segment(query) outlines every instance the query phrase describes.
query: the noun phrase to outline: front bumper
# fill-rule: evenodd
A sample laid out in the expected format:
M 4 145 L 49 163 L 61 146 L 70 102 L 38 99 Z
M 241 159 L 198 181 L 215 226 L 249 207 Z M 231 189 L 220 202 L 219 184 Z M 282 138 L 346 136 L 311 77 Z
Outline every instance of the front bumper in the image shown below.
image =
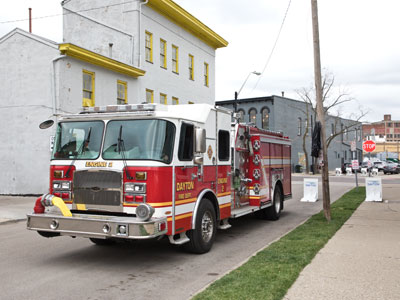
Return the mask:
M 124 217 L 78 214 L 73 214 L 71 218 L 56 214 L 27 214 L 27 229 L 32 230 L 40 231 L 69 236 L 76 236 L 94 238 L 112 238 L 135 239 L 148 239 L 157 237 L 167 233 L 167 218 L 154 218 L 144 222 L 134 217 Z M 110 230 L 103 230 L 108 227 Z M 124 226 L 125 230 L 120 226 Z

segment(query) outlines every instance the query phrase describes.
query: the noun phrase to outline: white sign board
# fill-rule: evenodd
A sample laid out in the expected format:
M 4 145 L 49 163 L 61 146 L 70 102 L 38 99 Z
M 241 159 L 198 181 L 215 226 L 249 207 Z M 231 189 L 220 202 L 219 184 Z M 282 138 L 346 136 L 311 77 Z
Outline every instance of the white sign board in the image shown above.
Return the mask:
M 366 186 L 366 197 L 365 201 L 376 201 L 381 202 L 382 200 L 382 185 L 381 178 L 366 178 L 365 184 Z
M 299 201 L 304 202 L 316 202 L 318 199 L 318 179 L 308 178 L 304 178 L 304 195 L 302 199 Z
M 354 170 L 358 170 L 359 168 L 359 164 L 358 160 L 352 160 L 352 169 Z

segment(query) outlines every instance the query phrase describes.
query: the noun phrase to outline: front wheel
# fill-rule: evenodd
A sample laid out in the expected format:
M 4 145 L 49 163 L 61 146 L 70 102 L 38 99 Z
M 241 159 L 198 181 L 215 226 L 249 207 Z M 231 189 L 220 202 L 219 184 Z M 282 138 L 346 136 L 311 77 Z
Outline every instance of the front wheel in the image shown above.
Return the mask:
M 209 199 L 203 199 L 200 204 L 196 217 L 195 224 L 195 229 L 188 231 L 187 234 L 190 240 L 189 242 L 185 244 L 186 250 L 195 253 L 200 254 L 208 252 L 211 248 L 215 239 L 216 233 L 216 213 L 213 205 Z
M 90 241 L 95 244 L 99 246 L 108 246 L 113 245 L 117 242 L 115 240 L 111 239 L 103 239 L 93 238 L 89 238 Z

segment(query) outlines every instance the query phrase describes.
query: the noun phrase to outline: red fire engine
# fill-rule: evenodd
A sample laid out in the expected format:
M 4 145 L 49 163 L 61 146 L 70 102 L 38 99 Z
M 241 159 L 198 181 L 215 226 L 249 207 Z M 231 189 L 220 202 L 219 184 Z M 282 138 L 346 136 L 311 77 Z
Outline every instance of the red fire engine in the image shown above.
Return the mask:
M 277 220 L 283 208 L 284 200 L 291 197 L 291 141 L 280 133 L 260 129 L 251 124 L 231 123 L 232 112 L 223 108 L 204 104 L 170 106 L 149 104 L 91 107 L 78 114 L 65 115 L 58 120 L 54 149 L 52 153 L 50 169 L 50 192 L 37 199 L 33 213 L 28 215 L 27 228 L 47 237 L 61 236 L 86 237 L 96 244 L 109 244 L 121 239 L 146 239 L 167 236 L 172 244 L 184 244 L 191 252 L 204 253 L 210 250 L 214 241 L 217 229 L 228 229 L 230 225 L 227 220 L 255 212 L 262 218 Z M 41 126 L 47 127 L 52 124 L 48 121 Z

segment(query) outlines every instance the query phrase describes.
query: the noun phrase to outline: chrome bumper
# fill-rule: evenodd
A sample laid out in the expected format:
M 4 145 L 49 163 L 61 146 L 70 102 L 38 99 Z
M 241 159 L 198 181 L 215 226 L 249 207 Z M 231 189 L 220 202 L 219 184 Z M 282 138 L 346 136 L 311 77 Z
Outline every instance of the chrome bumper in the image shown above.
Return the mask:
M 48 232 L 61 235 L 87 237 L 92 238 L 113 238 L 136 239 L 148 239 L 157 237 L 167 233 L 167 218 L 153 218 L 148 221 L 144 222 L 134 217 L 120 217 L 79 214 L 73 214 L 71 218 L 56 214 L 27 214 L 27 229 L 32 230 Z M 164 230 L 160 230 L 161 224 L 165 224 Z M 125 226 L 125 230 L 121 230 L 121 226 Z M 110 230 L 103 230 L 108 227 Z

